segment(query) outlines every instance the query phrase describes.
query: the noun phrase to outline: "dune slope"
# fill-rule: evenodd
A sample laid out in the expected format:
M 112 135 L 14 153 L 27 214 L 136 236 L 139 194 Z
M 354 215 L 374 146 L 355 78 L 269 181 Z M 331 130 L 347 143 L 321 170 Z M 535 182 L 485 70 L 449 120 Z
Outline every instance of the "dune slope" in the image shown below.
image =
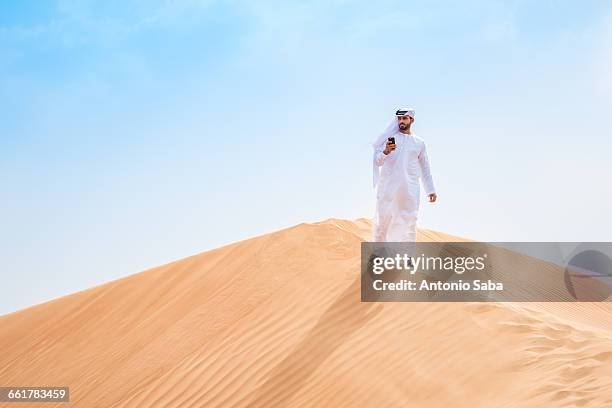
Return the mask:
M 0 386 L 70 386 L 71 403 L 40 403 L 27 406 L 130 407 L 552 407 L 612 407 L 612 309 L 608 303 L 360 303 L 360 242 L 369 239 L 371 224 L 368 219 L 348 220 L 331 219 L 316 223 L 305 223 L 218 248 L 0 317 Z M 419 230 L 419 241 L 459 240 L 435 231 Z

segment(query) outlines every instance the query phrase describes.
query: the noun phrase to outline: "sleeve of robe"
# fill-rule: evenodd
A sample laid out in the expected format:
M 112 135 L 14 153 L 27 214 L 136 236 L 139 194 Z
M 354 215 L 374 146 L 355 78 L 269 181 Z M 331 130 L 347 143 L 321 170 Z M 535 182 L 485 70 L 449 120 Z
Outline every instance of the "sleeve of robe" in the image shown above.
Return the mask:
M 374 155 L 375 162 L 377 166 L 381 166 L 385 163 L 384 162 L 387 157 L 383 152 L 386 146 L 384 145 L 375 150 Z
M 425 144 L 424 143 L 418 157 L 421 170 L 421 179 L 422 183 L 427 195 L 435 192 L 435 189 L 431 172 Z

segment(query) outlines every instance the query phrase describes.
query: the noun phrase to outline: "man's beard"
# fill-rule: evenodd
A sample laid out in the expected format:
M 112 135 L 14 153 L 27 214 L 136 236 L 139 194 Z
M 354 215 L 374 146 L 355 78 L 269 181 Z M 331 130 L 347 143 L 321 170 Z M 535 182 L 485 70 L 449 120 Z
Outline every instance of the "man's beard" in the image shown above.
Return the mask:
M 402 130 L 404 130 L 408 128 L 410 126 L 406 124 L 400 124 L 399 127 Z

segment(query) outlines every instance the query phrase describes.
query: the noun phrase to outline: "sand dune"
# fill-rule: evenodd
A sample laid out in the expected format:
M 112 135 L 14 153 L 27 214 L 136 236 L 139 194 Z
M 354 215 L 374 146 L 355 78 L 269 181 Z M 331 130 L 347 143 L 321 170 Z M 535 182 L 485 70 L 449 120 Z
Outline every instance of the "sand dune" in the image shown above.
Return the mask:
M 215 249 L 0 317 L 0 386 L 70 386 L 71 402 L 30 404 L 26 406 L 131 407 L 595 407 L 612 407 L 612 307 L 607 303 L 360 303 L 360 242 L 369 239 L 371 224 L 366 218 L 353 221 L 331 219 L 317 223 L 306 223 Z M 460 238 L 429 230 L 419 230 L 419 241 L 456 241 Z M 9 407 L 25 404 L 0 404 Z

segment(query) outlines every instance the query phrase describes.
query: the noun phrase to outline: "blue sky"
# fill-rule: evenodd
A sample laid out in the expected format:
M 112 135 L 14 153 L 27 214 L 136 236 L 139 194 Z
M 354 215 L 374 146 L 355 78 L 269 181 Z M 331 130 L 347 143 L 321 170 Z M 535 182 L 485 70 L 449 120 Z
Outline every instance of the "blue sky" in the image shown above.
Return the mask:
M 266 2 L 268 1 L 44 1 L 2 2 L 0 9 L 0 156 L 1 203 L 0 256 L 4 277 L 0 307 L 2 314 L 212 248 L 302 222 L 336 218 L 371 217 L 374 209 L 369 142 L 383 130 L 398 106 L 416 107 L 415 133 L 426 140 L 440 202 L 421 204 L 420 226 L 487 241 L 610 241 L 612 200 L 609 114 L 612 110 L 612 5 L 604 1 L 376 1 Z

